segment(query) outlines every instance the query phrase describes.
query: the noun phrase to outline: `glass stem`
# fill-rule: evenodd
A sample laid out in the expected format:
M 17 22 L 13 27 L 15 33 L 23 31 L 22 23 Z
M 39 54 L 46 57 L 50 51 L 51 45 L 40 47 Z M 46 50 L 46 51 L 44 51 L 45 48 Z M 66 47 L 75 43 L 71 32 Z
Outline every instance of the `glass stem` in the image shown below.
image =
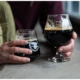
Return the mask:
M 63 57 L 63 56 L 62 52 L 58 52 L 57 49 L 59 48 L 55 47 L 55 49 L 56 55 L 54 56 L 62 57 Z

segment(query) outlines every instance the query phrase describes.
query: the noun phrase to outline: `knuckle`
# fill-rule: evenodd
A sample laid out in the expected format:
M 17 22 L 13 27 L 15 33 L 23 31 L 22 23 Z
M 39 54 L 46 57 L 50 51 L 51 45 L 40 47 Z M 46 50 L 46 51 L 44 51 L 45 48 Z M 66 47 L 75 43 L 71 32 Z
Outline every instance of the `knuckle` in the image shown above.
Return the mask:
M 3 57 L 3 53 L 0 53 L 0 57 Z
M 14 41 L 9 42 L 12 44 L 13 44 L 16 42 Z
M 20 48 L 18 49 L 20 53 L 26 53 L 25 50 L 26 49 Z
M 23 52 L 28 54 L 29 52 L 29 50 L 25 49 L 24 48 Z
M 21 62 L 26 63 L 27 61 L 27 60 L 23 58 L 22 57 Z
M 21 45 L 23 43 L 21 39 L 19 42 Z
M 5 52 L 5 46 L 2 46 L 0 51 L 3 52 Z
M 19 62 L 23 62 L 23 58 L 19 58 L 18 60 Z
M 5 57 L 5 54 L 3 53 L 0 54 L 2 55 L 0 56 Z
M 5 44 L 6 46 L 8 42 L 5 42 L 3 45 L 4 46 Z
M 14 52 L 18 50 L 17 49 L 16 47 L 12 47 L 12 51 Z
M 14 60 L 14 56 L 9 56 L 7 57 L 11 60 Z
M 21 45 L 24 45 L 25 43 L 25 41 L 23 40 L 21 40 L 17 42 Z

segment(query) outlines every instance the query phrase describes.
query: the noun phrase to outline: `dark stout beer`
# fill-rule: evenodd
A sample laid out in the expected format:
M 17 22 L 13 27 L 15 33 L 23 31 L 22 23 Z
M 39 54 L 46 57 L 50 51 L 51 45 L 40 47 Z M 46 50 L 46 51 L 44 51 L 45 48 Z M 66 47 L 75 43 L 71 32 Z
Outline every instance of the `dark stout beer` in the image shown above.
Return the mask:
M 64 29 L 60 27 L 50 28 L 49 27 L 44 29 L 44 34 L 46 39 L 48 43 L 52 45 L 54 47 L 58 47 L 62 45 L 64 45 L 68 43 L 72 37 L 72 33 L 73 31 L 72 27 L 66 28 Z
M 38 40 L 35 38 L 29 38 L 29 41 L 28 39 L 24 39 L 28 41 L 28 44 L 27 45 L 23 45 L 17 46 L 23 48 L 28 48 L 32 50 L 32 54 L 28 54 L 20 53 L 15 53 L 15 55 L 23 57 L 28 57 L 32 60 L 30 61 L 34 61 L 36 57 L 38 57 L 40 54 L 40 50 Z

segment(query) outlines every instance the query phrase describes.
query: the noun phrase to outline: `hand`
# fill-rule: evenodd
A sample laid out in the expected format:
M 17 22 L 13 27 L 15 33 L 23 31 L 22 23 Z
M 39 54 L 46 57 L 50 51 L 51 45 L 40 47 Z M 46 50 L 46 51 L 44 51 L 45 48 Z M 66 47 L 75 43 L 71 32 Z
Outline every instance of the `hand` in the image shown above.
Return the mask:
M 67 57 L 69 57 L 72 53 L 74 49 L 74 41 L 77 37 L 77 35 L 74 31 L 72 34 L 72 39 L 71 39 L 69 44 L 64 46 L 60 46 L 58 49 L 59 52 L 63 52 L 63 55 Z
M 21 48 L 14 46 L 17 45 L 24 45 L 28 43 L 27 41 L 23 40 L 16 40 L 8 42 L 4 43 L 1 47 L 0 45 L 0 64 L 7 63 L 25 63 L 30 61 L 30 58 L 26 57 L 20 57 L 13 54 L 15 53 L 19 53 L 32 54 L 32 51 L 31 50 L 26 48 L 27 49 L 23 48 Z

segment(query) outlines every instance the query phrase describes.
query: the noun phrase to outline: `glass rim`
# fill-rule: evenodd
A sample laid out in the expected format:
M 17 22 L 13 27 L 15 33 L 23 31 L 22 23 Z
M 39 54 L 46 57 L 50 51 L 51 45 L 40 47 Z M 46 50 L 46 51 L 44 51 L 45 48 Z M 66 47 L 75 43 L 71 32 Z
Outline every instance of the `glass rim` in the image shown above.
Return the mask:
M 30 33 L 34 32 L 36 34 L 37 33 L 36 30 L 32 29 L 19 29 L 15 31 L 17 32 L 15 33 L 25 33 L 32 32 Z
M 52 16 L 53 17 L 59 15 L 65 15 L 69 16 L 69 14 L 50 14 L 46 16 L 48 16 L 48 17 Z
M 62 13 L 64 14 L 48 14 L 48 16 L 59 15 L 70 15 L 66 13 Z

